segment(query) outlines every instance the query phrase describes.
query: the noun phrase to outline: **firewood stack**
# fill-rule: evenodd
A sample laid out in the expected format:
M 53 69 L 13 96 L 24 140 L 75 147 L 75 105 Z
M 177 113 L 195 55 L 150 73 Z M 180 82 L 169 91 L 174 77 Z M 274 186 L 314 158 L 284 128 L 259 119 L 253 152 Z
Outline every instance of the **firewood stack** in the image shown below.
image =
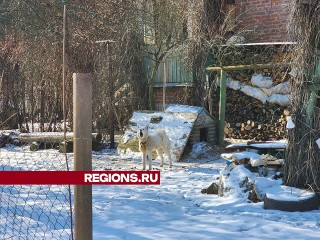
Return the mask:
M 288 109 L 275 104 L 269 103 L 263 104 L 258 100 L 248 96 L 241 92 L 230 89 L 227 89 L 226 118 L 225 128 L 224 129 L 225 137 L 237 139 L 247 139 L 259 141 L 276 140 L 285 138 L 286 134 L 286 118 L 290 113 Z M 218 107 L 216 107 L 216 113 L 218 117 Z M 218 94 L 215 98 L 218 99 Z
M 286 67 L 278 67 L 276 68 L 271 69 L 265 68 L 267 69 L 248 70 L 236 71 L 228 72 L 228 75 L 233 79 L 242 82 L 242 83 L 247 85 L 251 85 L 251 78 L 254 73 L 261 74 L 267 77 L 271 77 L 273 80 L 273 86 L 275 86 L 282 82 L 289 81 L 293 77 L 289 74 L 289 69 Z
M 286 137 L 286 117 L 290 115 L 288 108 L 272 103 L 268 102 L 264 104 L 259 100 L 249 96 L 240 91 L 234 90 L 227 87 L 225 119 L 225 127 L 224 129 L 225 137 L 237 139 L 247 139 L 259 141 L 276 140 L 282 139 Z M 289 74 L 290 70 L 288 67 L 277 67 L 272 69 L 243 70 L 239 71 L 233 71 L 227 72 L 228 76 L 232 79 L 240 82 L 244 85 L 252 86 L 251 79 L 254 73 L 260 74 L 269 77 L 273 80 L 273 87 L 281 83 L 291 81 L 293 77 Z M 272 62 L 286 62 L 285 55 L 280 53 L 281 54 L 274 54 L 272 58 Z M 218 116 L 219 105 L 217 100 L 214 107 L 215 115 Z M 219 99 L 219 89 L 214 94 L 213 99 Z

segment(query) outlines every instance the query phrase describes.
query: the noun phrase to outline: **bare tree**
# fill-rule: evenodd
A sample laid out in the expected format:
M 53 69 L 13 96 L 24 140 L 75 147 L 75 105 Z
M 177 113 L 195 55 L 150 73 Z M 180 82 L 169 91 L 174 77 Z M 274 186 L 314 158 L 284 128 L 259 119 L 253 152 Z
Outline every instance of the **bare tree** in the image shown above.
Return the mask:
M 292 7 L 291 23 L 290 26 L 292 36 L 297 42 L 292 51 L 292 68 L 296 69 L 297 75 L 292 83 L 293 89 L 291 94 L 292 104 L 293 119 L 296 125 L 294 129 L 289 130 L 287 155 L 285 163 L 285 183 L 290 186 L 309 188 L 319 193 L 320 191 L 320 150 L 315 141 L 320 137 L 319 127 L 320 111 L 320 107 L 318 99 L 319 97 L 319 91 L 315 89 L 313 91 L 311 86 L 320 82 L 319 78 L 320 72 L 319 60 L 320 38 L 319 32 L 320 28 L 320 3 L 317 1 L 294 1 Z
M 161 63 L 166 60 L 167 57 L 174 54 L 187 40 L 187 20 L 188 6 L 187 1 L 177 1 L 167 0 L 163 1 L 159 0 L 145 0 L 143 3 L 143 8 L 142 15 L 144 31 L 145 48 L 144 49 L 146 57 L 151 59 L 153 63 L 150 76 L 148 80 L 148 90 L 149 108 L 153 110 L 155 109 L 154 95 L 153 90 L 157 72 Z

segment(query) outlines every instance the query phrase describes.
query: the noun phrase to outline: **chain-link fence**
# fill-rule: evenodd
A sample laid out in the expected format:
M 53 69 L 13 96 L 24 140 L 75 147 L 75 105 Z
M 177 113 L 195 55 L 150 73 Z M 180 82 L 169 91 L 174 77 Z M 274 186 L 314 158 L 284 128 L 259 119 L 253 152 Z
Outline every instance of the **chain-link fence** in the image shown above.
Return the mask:
M 72 224 L 72 214 L 70 204 L 70 187 L 63 185 L 0 185 L 0 239 L 72 239 L 72 234 L 71 230 Z M 0 171 L 40 171 L 63 170 L 67 170 L 65 154 L 58 150 L 60 141 L 55 140 L 51 141 L 47 140 L 42 142 L 27 142 L 22 144 L 18 137 L 18 133 L 11 131 L 2 131 L 0 134 L 0 160 Z

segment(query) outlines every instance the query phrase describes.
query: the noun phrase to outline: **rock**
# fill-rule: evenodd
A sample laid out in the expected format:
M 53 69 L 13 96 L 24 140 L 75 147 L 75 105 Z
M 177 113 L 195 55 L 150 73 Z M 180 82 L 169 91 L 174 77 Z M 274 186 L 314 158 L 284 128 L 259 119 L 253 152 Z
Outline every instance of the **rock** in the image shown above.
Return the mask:
M 219 188 L 219 187 L 216 183 L 212 183 L 208 188 L 204 189 L 201 190 L 201 193 L 206 194 L 218 194 Z
M 261 201 L 257 196 L 256 192 L 254 190 L 250 190 L 248 196 L 248 200 L 250 200 L 250 202 L 257 203 L 257 202 L 261 202 Z

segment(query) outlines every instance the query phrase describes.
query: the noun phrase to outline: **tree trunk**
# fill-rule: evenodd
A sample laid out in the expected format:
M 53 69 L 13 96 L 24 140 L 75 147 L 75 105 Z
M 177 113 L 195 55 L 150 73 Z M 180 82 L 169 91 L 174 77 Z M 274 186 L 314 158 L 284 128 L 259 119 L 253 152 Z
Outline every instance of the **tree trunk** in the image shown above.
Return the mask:
M 64 138 L 64 136 L 63 132 L 44 132 L 42 133 L 23 133 L 19 135 L 19 141 L 24 142 L 62 142 Z M 103 139 L 102 138 L 101 134 L 97 133 L 92 133 L 92 140 L 98 142 L 99 142 Z M 73 139 L 73 133 L 67 133 L 66 138 L 68 141 L 72 141 Z
M 150 78 L 148 82 L 148 86 L 149 100 L 149 106 L 150 110 L 155 110 L 156 106 L 155 108 L 154 90 L 154 85 L 156 77 L 156 75 L 160 65 L 160 60 L 156 60 L 154 65 L 152 69 L 151 77 Z

